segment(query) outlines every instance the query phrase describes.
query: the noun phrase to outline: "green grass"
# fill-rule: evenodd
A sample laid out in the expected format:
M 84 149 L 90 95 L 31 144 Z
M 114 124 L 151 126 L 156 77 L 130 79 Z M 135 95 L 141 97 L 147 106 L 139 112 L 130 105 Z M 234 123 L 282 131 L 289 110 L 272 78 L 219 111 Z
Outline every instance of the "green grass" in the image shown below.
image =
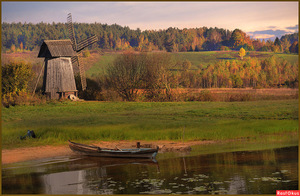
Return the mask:
M 190 61 L 192 65 L 191 69 L 199 69 L 207 67 L 208 64 L 212 64 L 222 59 L 219 58 L 231 58 L 229 59 L 236 58 L 231 55 L 234 53 L 211 51 L 207 51 L 209 52 L 186 52 L 174 53 L 172 54 L 176 60 L 180 61 L 181 60 L 188 60 Z
M 105 74 L 105 72 L 107 68 L 107 66 L 110 66 L 113 62 L 116 57 L 116 54 L 115 54 L 111 53 L 113 54 L 108 54 L 101 56 L 100 61 L 98 61 L 94 64 L 93 65 L 90 69 L 86 71 L 86 75 L 89 77 L 97 77 L 97 76 Z
M 297 64 L 299 63 L 298 59 L 298 55 L 292 54 L 286 54 L 280 53 L 276 53 L 275 56 L 280 57 L 284 59 L 293 64 Z
M 47 144 L 53 145 L 66 143 L 68 139 L 84 142 L 100 140 L 181 140 L 183 131 L 185 140 L 221 140 L 234 139 L 244 137 L 255 137 L 267 134 L 298 131 L 298 100 L 278 100 L 274 101 L 236 102 L 186 102 L 164 103 L 150 102 L 146 103 L 130 102 L 59 102 L 45 105 L 31 106 L 18 106 L 7 108 L 2 108 L 2 148 L 12 148 L 26 146 L 37 146 Z M 35 131 L 39 139 L 20 140 L 18 136 L 25 135 L 28 129 Z

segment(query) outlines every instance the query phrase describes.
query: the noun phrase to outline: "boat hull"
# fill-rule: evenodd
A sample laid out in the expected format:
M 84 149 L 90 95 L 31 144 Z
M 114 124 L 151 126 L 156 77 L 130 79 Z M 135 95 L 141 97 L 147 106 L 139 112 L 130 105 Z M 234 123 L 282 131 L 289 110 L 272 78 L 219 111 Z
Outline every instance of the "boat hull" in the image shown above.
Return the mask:
M 84 145 L 77 143 L 76 143 L 69 141 L 69 146 L 71 150 L 79 154 L 88 156 L 101 157 L 108 157 L 127 158 L 147 158 L 154 159 L 157 154 L 158 150 L 158 149 L 147 148 L 127 149 L 113 150 L 115 149 L 101 149 L 100 147 Z

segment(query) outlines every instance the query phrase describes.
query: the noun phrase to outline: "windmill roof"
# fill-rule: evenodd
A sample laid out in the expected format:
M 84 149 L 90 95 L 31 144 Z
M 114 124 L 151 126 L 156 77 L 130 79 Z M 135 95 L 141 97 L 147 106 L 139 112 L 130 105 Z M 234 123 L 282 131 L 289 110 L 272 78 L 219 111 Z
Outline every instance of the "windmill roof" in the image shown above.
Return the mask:
M 44 41 L 41 46 L 40 49 L 38 56 L 39 57 L 50 57 L 48 58 L 55 57 L 71 57 L 76 55 L 76 53 L 73 49 L 71 40 L 67 39 L 68 40 L 44 40 Z

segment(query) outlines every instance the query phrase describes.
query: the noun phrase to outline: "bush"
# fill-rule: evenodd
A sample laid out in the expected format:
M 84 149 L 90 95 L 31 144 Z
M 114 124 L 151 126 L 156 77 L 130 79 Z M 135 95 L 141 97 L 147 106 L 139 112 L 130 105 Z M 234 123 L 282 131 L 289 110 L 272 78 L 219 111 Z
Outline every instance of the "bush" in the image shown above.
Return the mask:
M 230 51 L 231 49 L 229 47 L 225 46 L 221 46 L 220 49 L 222 51 Z
M 90 57 L 91 54 L 90 54 L 89 50 L 85 50 L 83 53 L 83 55 L 85 58 Z
M 29 94 L 25 92 L 21 92 L 17 93 L 7 93 L 3 95 L 2 96 L 2 105 L 7 108 L 11 106 L 22 105 L 37 105 L 46 103 L 46 97 L 42 95 L 38 95 L 32 96 Z
M 17 62 L 19 63 L 13 62 L 8 63 L 3 66 L 2 67 L 2 94 L 6 94 L 10 93 L 15 94 L 21 92 L 26 92 L 28 87 L 29 82 L 33 76 L 32 67 L 30 64 L 26 64 L 25 62 Z
M 212 93 L 210 91 L 206 90 L 203 90 L 200 92 L 199 101 L 214 101 L 216 100 Z
M 10 62 L 6 64 L 5 63 L 2 67 L 2 104 L 6 107 L 17 105 L 19 105 L 26 104 L 30 102 L 30 100 L 27 94 L 28 88 L 28 84 L 33 77 L 32 66 L 23 62 Z

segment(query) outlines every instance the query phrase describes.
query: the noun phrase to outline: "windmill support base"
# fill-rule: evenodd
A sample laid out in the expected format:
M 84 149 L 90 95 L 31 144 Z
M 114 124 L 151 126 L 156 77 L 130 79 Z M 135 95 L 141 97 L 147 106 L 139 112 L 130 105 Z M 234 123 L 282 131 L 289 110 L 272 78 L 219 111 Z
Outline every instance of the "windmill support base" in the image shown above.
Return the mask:
M 77 90 L 75 91 L 67 91 L 51 93 L 52 92 L 45 92 L 44 95 L 47 95 L 45 96 L 49 99 L 69 99 L 67 98 L 71 95 L 75 95 L 73 96 L 78 97 L 78 92 Z

